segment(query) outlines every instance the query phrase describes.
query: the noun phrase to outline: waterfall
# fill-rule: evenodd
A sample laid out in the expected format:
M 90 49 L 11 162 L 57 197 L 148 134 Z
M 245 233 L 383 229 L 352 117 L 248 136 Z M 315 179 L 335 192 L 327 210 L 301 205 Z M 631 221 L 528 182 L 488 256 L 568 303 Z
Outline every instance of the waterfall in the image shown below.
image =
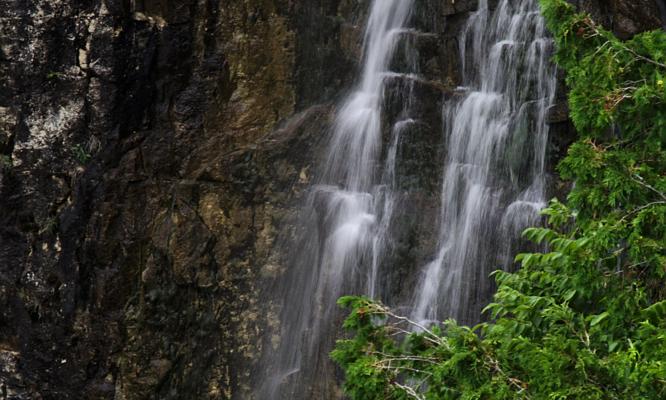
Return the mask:
M 373 297 L 378 295 L 378 276 L 395 205 L 394 195 L 396 151 L 406 127 L 415 122 L 408 115 L 409 100 L 405 102 L 402 118 L 389 127 L 390 145 L 382 150 L 382 134 L 385 128 L 382 119 L 385 81 L 397 74 L 388 70 L 397 46 L 410 31 L 403 28 L 410 16 L 413 0 L 377 0 L 372 3 L 364 38 L 362 72 L 356 88 L 339 109 L 331 134 L 327 157 L 317 184 L 312 187 L 303 211 L 303 228 L 296 246 L 286 282 L 281 289 L 284 300 L 280 314 L 281 334 L 276 348 L 265 356 L 257 397 L 261 399 L 294 399 L 338 397 L 328 385 L 332 381 L 333 371 L 328 355 L 340 322 L 336 304 L 337 298 L 345 294 L 365 294 Z
M 473 323 L 479 319 L 481 310 L 492 292 L 492 282 L 488 275 L 493 269 L 509 268 L 522 230 L 539 222 L 539 210 L 544 207 L 545 191 L 545 158 L 548 135 L 545 113 L 554 100 L 556 81 L 555 67 L 549 61 L 552 43 L 547 34 L 543 18 L 540 14 L 537 0 L 501 0 L 494 11 L 488 8 L 488 0 L 480 0 L 478 10 L 470 16 L 460 39 L 460 56 L 463 63 L 464 86 L 458 89 L 462 93 L 445 104 L 443 112 L 447 150 L 442 187 L 438 253 L 424 269 L 420 285 L 415 291 L 412 317 L 421 321 L 455 318 L 462 323 Z
M 414 0 L 376 0 L 372 3 L 364 36 L 362 68 L 357 86 L 339 108 L 330 135 L 328 150 L 315 183 L 310 187 L 295 237 L 289 237 L 290 261 L 284 278 L 270 289 L 279 297 L 279 328 L 267 342 L 254 391 L 258 399 L 322 399 L 342 397 L 334 383 L 335 371 L 328 357 L 343 318 L 335 305 L 338 297 L 349 294 L 364 294 L 396 305 L 405 303 L 385 284 L 391 268 L 400 268 L 391 257 L 393 234 L 402 227 L 395 225 L 404 189 L 398 190 L 399 149 L 415 128 L 422 125 L 414 98 L 414 82 L 420 80 L 410 38 L 422 33 L 407 27 Z M 555 94 L 555 68 L 549 61 L 552 46 L 536 0 L 501 0 L 495 9 L 490 9 L 487 0 L 480 0 L 478 10 L 470 15 L 459 39 L 460 54 L 450 55 L 462 59 L 463 85 L 445 99 L 442 116 L 446 154 L 443 158 L 440 216 L 436 250 L 413 287 L 397 289 L 414 294 L 409 306 L 413 318 L 422 321 L 455 318 L 464 323 L 476 323 L 494 288 L 489 273 L 496 268 L 510 268 L 512 254 L 521 246 L 520 233 L 526 227 L 538 223 L 546 194 L 545 154 L 548 136 L 546 114 Z M 387 114 L 386 105 L 397 98 L 399 106 Z

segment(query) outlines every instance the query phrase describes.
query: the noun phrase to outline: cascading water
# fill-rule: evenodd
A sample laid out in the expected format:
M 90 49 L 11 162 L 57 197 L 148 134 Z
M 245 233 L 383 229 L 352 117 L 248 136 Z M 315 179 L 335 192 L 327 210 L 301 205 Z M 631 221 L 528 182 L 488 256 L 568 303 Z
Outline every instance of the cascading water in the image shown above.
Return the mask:
M 338 323 L 335 303 L 339 296 L 351 293 L 377 296 L 379 266 L 382 261 L 395 204 L 394 190 L 396 153 L 400 138 L 406 127 L 415 122 L 408 115 L 409 100 L 405 102 L 402 118 L 390 128 L 390 147 L 382 150 L 384 83 L 392 74 L 387 71 L 397 46 L 408 31 L 403 28 L 411 14 L 412 0 L 375 0 L 371 8 L 364 39 L 364 61 L 360 83 L 338 112 L 321 178 L 311 189 L 304 210 L 302 236 L 298 240 L 286 281 L 282 286 L 281 334 L 275 352 L 269 352 L 262 364 L 264 369 L 257 395 L 258 399 L 338 398 L 333 388 L 327 386 L 333 376 L 328 355 Z
M 375 0 L 372 4 L 364 38 L 362 74 L 358 86 L 339 109 L 331 134 L 328 152 L 317 183 L 311 187 L 303 209 L 299 236 L 286 240 L 293 248 L 285 277 L 270 290 L 278 296 L 280 331 L 268 340 L 255 395 L 259 399 L 325 399 L 342 397 L 332 383 L 335 373 L 328 356 L 341 320 L 334 303 L 341 294 L 365 294 L 397 305 L 403 300 L 393 297 L 395 288 L 387 289 L 388 268 L 399 268 L 391 258 L 393 235 L 401 226 L 393 226 L 402 194 L 398 189 L 400 145 L 416 126 L 428 126 L 417 119 L 418 111 L 414 104 L 414 82 L 420 80 L 407 38 L 426 35 L 405 27 L 412 11 L 413 0 Z M 548 132 L 545 114 L 555 94 L 555 68 L 549 61 L 551 45 L 536 0 L 500 0 L 496 10 L 489 9 L 487 0 L 480 0 L 478 10 L 470 16 L 460 39 L 464 85 L 444 104 L 443 119 L 447 152 L 444 162 L 438 249 L 413 290 L 412 317 L 424 321 L 453 317 L 464 323 L 476 322 L 493 289 L 488 274 L 498 267 L 508 267 L 523 228 L 538 222 L 545 195 L 545 154 Z M 397 84 L 400 107 L 388 119 L 384 108 L 388 97 L 387 86 L 389 81 Z M 400 42 L 406 47 L 403 55 L 407 71 L 388 71 Z
M 464 323 L 472 323 L 480 319 L 480 312 L 492 291 L 492 283 L 488 276 L 493 269 L 510 267 L 512 254 L 522 229 L 539 222 L 539 210 L 544 206 L 545 190 L 545 157 L 548 134 L 546 119 L 547 109 L 554 100 L 556 81 L 555 67 L 549 61 L 551 44 L 536 0 L 501 0 L 494 11 L 489 9 L 487 0 L 480 0 L 478 10 L 470 16 L 460 41 L 465 86 L 459 89 L 463 94 L 445 104 L 444 113 L 448 153 L 444 169 L 438 255 L 425 267 L 420 286 L 415 291 L 413 318 L 423 321 L 453 317 Z

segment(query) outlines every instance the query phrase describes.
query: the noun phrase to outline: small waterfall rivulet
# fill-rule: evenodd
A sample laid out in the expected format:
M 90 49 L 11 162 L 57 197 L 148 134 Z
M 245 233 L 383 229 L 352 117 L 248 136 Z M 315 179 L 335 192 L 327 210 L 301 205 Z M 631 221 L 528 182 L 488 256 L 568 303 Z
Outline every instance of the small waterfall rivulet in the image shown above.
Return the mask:
M 312 187 L 303 211 L 303 234 L 298 240 L 283 291 L 280 341 L 276 351 L 266 356 L 268 360 L 263 362 L 265 378 L 259 384 L 258 399 L 338 398 L 328 386 L 333 373 L 328 355 L 340 321 L 336 319 L 336 298 L 351 293 L 377 295 L 377 277 L 395 204 L 393 194 L 396 152 L 402 132 L 414 121 L 409 118 L 409 90 L 407 86 L 401 119 L 395 122 L 390 130 L 390 146 L 382 149 L 382 110 L 385 82 L 397 74 L 387 71 L 396 48 L 411 31 L 403 28 L 411 14 L 412 0 L 376 0 L 371 7 L 364 38 L 362 71 L 359 84 L 338 111 L 328 149 L 328 156 L 317 184 Z
M 492 290 L 492 282 L 487 276 L 496 268 L 509 266 L 521 231 L 539 221 L 539 211 L 545 204 L 545 158 L 548 135 L 546 112 L 554 99 L 556 84 L 556 69 L 550 61 L 552 42 L 547 36 L 544 19 L 540 14 L 537 0 L 501 0 L 494 12 L 488 8 L 488 0 L 480 0 L 478 9 L 469 19 L 460 40 L 464 87 L 460 88 L 464 95 L 447 103 L 444 109 L 447 151 L 444 172 L 438 255 L 425 269 L 420 287 L 415 290 L 413 317 L 419 320 L 431 320 L 452 317 L 467 324 L 478 321 L 480 312 Z
M 298 235 L 287 240 L 291 259 L 284 276 L 270 290 L 278 298 L 280 329 L 267 341 L 255 386 L 257 399 L 337 399 L 341 395 L 331 382 L 336 374 L 328 356 L 342 319 L 334 304 L 340 295 L 365 294 L 399 307 L 405 303 L 386 282 L 391 268 L 400 268 L 393 260 L 393 234 L 402 228 L 396 220 L 403 213 L 406 188 L 395 183 L 403 173 L 398 154 L 416 126 L 429 126 L 419 121 L 413 82 L 420 80 L 410 38 L 421 33 L 408 27 L 415 0 L 375 0 L 371 6 L 364 37 L 362 68 L 357 86 L 339 109 L 330 136 L 327 155 L 302 209 Z M 479 0 L 478 10 L 471 14 L 459 39 L 460 54 L 449 55 L 462 60 L 463 86 L 447 96 L 443 107 L 444 147 L 440 216 L 436 250 L 412 287 L 398 287 L 402 294 L 414 293 L 409 308 L 413 318 L 428 321 L 454 317 L 464 323 L 478 322 L 481 309 L 491 296 L 493 287 L 489 272 L 500 267 L 509 267 L 513 253 L 520 244 L 520 231 L 540 220 L 538 212 L 544 205 L 546 190 L 545 158 L 548 133 L 546 113 L 555 96 L 556 69 L 549 61 L 552 44 L 535 0 L 500 0 L 495 9 L 488 8 L 488 0 Z M 387 98 L 387 82 L 398 80 L 399 108 L 388 117 L 385 109 Z M 400 69 L 391 71 L 395 58 L 402 57 Z M 427 135 L 442 136 L 436 128 Z

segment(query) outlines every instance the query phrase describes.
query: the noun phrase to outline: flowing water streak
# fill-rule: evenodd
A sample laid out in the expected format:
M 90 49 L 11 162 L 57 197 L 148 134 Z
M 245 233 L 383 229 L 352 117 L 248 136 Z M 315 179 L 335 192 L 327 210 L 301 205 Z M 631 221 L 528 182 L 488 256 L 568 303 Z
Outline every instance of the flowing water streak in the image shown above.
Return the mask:
M 377 270 L 387 229 L 390 223 L 394 202 L 392 191 L 396 148 L 403 128 L 409 121 L 398 122 L 392 131 L 392 142 L 384 168 L 383 180 L 377 182 L 376 167 L 380 157 L 382 136 L 381 119 L 384 84 L 387 69 L 399 40 L 405 33 L 404 27 L 411 10 L 411 0 L 376 0 L 372 5 L 364 40 L 364 64 L 361 82 L 356 92 L 352 94 L 338 114 L 329 150 L 329 154 L 323 178 L 326 201 L 325 211 L 328 215 L 326 229 L 331 233 L 325 240 L 320 280 L 317 289 L 316 297 L 329 305 L 342 294 L 343 285 L 349 282 L 350 270 L 363 264 L 362 258 L 368 255 L 373 259 L 370 270 L 366 275 L 366 294 L 374 295 L 377 287 Z
M 460 41 L 465 94 L 446 103 L 444 113 L 448 153 L 445 163 L 438 253 L 433 261 L 426 266 L 415 296 L 413 318 L 424 321 L 453 317 L 466 324 L 478 321 L 481 308 L 492 292 L 492 283 L 487 275 L 494 269 L 511 266 L 510 257 L 522 229 L 539 221 L 538 211 L 544 206 L 545 190 L 545 157 L 548 134 L 546 112 L 554 98 L 556 81 L 555 68 L 549 61 L 552 43 L 548 38 L 543 19 L 539 12 L 537 0 L 501 0 L 494 11 L 489 9 L 487 0 L 480 0 L 478 10 L 470 16 Z
M 266 370 L 257 395 L 258 399 L 333 397 L 326 385 L 332 376 L 328 354 L 336 328 L 336 301 L 339 296 L 350 293 L 362 293 L 372 296 L 378 295 L 378 274 L 395 205 L 394 193 L 396 152 L 406 127 L 414 123 L 404 110 L 405 117 L 390 129 L 391 145 L 382 153 L 382 105 L 387 71 L 399 41 L 411 32 L 403 28 L 409 18 L 413 0 L 375 0 L 372 4 L 364 38 L 362 74 L 358 86 L 341 107 L 336 118 L 321 179 L 311 189 L 304 211 L 303 237 L 297 241 L 294 261 L 282 290 L 281 335 L 275 354 L 269 354 L 263 364 Z

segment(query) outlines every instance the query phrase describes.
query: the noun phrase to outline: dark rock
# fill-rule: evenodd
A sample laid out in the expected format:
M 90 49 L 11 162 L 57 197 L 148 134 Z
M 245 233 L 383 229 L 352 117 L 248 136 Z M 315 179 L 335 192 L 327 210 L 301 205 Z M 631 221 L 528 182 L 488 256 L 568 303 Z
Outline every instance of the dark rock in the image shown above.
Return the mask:
M 580 7 L 580 9 L 589 13 L 595 21 L 599 22 L 611 30 L 619 37 L 623 39 L 627 39 L 640 32 L 648 30 L 663 28 L 665 22 L 660 12 L 659 3 L 663 0 L 573 0 L 572 2 Z
M 547 111 L 548 114 L 546 120 L 547 124 L 552 124 L 564 122 L 568 121 L 569 117 L 569 108 L 567 102 L 558 102 L 550 107 Z

